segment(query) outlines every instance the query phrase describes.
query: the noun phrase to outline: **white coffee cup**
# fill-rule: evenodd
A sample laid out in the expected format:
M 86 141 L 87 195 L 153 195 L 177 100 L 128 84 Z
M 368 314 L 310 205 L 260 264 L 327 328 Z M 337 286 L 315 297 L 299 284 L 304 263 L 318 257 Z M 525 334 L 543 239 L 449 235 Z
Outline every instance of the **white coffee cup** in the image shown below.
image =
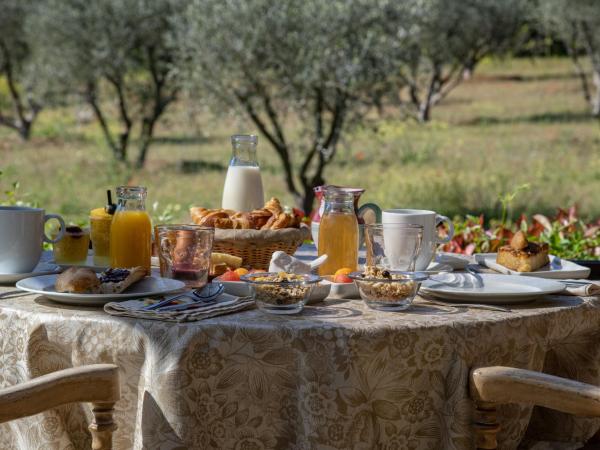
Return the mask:
M 0 274 L 29 273 L 37 266 L 41 256 L 43 242 L 56 243 L 64 236 L 65 224 L 61 216 L 54 214 L 45 214 L 44 209 L 12 206 L 0 206 Z M 60 231 L 55 239 L 51 239 L 46 236 L 44 230 L 46 221 L 53 218 L 60 222 Z
M 454 234 L 454 227 L 452 221 L 447 217 L 436 214 L 436 212 L 427 210 L 405 209 L 389 209 L 382 212 L 382 224 L 393 223 L 414 224 L 423 226 L 423 236 L 421 248 L 415 266 L 416 271 L 425 270 L 432 261 L 434 257 L 437 245 L 449 242 L 452 238 Z M 448 228 L 448 236 L 444 238 L 440 237 L 437 231 L 437 226 L 446 221 Z

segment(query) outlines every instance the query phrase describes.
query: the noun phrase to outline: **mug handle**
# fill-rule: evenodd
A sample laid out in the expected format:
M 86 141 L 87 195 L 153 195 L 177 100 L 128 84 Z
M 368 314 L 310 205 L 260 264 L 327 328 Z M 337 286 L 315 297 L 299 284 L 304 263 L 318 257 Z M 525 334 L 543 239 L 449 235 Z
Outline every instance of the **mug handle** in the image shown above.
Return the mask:
M 65 223 L 63 219 L 60 215 L 54 214 L 46 214 L 44 218 L 44 225 L 48 220 L 55 219 L 60 223 L 60 229 L 58 235 L 55 239 L 51 239 L 46 236 L 44 231 L 43 237 L 45 242 L 49 243 L 54 244 L 61 240 L 64 236 L 65 232 Z
M 364 203 L 358 210 L 358 217 L 362 218 L 365 214 L 366 212 L 371 211 L 375 216 L 375 223 L 381 223 L 382 216 L 382 212 L 381 208 L 377 205 L 373 203 Z
M 452 221 L 448 217 L 440 215 L 436 215 L 436 230 L 439 225 L 445 222 L 448 226 L 448 236 L 444 238 L 440 238 L 436 232 L 436 240 L 438 244 L 444 244 L 450 242 L 454 235 L 454 226 Z

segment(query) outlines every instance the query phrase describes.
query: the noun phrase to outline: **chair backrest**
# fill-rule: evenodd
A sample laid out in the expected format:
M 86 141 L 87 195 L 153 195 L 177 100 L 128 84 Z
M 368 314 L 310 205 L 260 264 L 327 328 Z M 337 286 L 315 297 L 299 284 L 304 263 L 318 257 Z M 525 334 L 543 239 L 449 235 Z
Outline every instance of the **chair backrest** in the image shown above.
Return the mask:
M 113 421 L 113 407 L 120 397 L 120 387 L 118 367 L 110 364 L 97 364 L 68 369 L 51 373 L 11 387 L 0 390 L 0 423 L 36 414 L 55 407 L 74 402 L 87 402 L 92 403 L 93 422 L 89 427 L 92 434 L 92 450 L 112 450 L 112 434 L 116 427 Z
M 537 405 L 567 413 L 576 415 L 600 417 L 600 388 L 587 384 L 538 372 L 508 367 L 497 366 L 478 368 L 471 371 L 469 387 L 471 397 L 476 403 L 475 431 L 477 448 L 483 450 L 492 450 L 497 448 L 496 436 L 500 428 L 496 415 L 496 405 L 500 404 L 515 403 Z

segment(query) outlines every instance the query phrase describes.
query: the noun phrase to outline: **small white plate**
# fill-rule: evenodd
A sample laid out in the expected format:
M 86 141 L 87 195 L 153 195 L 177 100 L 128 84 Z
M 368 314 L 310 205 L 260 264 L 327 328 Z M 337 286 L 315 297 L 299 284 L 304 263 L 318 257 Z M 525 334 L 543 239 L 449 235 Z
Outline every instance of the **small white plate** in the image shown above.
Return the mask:
M 57 263 L 52 259 L 49 263 L 55 264 L 59 266 L 65 270 L 73 266 L 78 267 L 88 268 L 92 270 L 97 273 L 105 271 L 109 266 L 101 266 L 94 264 L 93 258 L 93 254 L 88 254 L 87 258 L 84 264 L 63 264 Z
M 156 277 L 147 277 L 128 288 L 126 292 L 119 294 L 91 294 L 69 293 L 59 293 L 55 291 L 55 283 L 57 275 L 46 275 L 44 276 L 34 277 L 23 279 L 16 283 L 16 287 L 21 290 L 41 295 L 57 302 L 71 305 L 84 306 L 101 306 L 112 301 L 119 301 L 127 299 L 157 296 L 167 294 L 181 289 L 185 287 L 184 283 L 178 280 Z
M 464 270 L 472 261 L 470 257 L 466 255 L 446 252 L 437 252 L 435 259 L 435 263 L 444 264 L 450 265 L 454 270 Z
M 443 263 L 434 262 L 430 263 L 426 270 L 420 271 L 418 272 L 424 273 L 429 275 L 449 272 L 453 272 L 453 267 L 449 264 Z
M 549 294 L 558 293 L 564 291 L 566 285 L 557 281 L 534 277 L 490 274 L 479 274 L 483 286 L 477 287 L 465 283 L 447 284 L 432 280 L 427 280 L 422 283 L 421 289 L 424 293 L 447 300 L 454 300 L 464 303 L 512 304 L 530 300 Z M 456 274 L 455 277 L 466 276 L 468 274 Z
M 533 272 L 520 272 L 514 271 L 496 263 L 497 253 L 482 253 L 474 255 L 477 263 L 488 268 L 503 274 L 510 275 L 558 279 L 576 279 L 589 277 L 590 273 L 590 269 L 552 255 L 548 255 L 551 263 Z
M 40 262 L 34 269 L 32 272 L 28 273 L 4 274 L 0 274 L 0 284 L 11 284 L 26 278 L 35 277 L 43 275 L 54 274 L 60 273 L 63 269 L 59 266 L 51 263 L 45 262 Z
M 331 282 L 331 289 L 329 293 L 329 298 L 340 299 L 356 299 L 360 298 L 360 294 L 358 288 L 354 282 L 350 283 L 335 283 Z

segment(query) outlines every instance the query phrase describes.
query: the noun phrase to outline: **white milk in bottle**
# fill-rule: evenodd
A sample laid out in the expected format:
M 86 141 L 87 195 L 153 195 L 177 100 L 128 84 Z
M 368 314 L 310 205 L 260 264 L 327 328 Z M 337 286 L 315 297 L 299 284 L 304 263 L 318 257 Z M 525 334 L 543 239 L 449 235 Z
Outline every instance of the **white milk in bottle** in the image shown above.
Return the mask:
M 222 209 L 229 209 L 237 211 L 250 211 L 264 207 L 264 195 L 261 174 L 256 155 L 258 137 L 254 135 L 235 135 L 231 137 L 233 154 L 229 164 L 223 191 L 222 204 Z

